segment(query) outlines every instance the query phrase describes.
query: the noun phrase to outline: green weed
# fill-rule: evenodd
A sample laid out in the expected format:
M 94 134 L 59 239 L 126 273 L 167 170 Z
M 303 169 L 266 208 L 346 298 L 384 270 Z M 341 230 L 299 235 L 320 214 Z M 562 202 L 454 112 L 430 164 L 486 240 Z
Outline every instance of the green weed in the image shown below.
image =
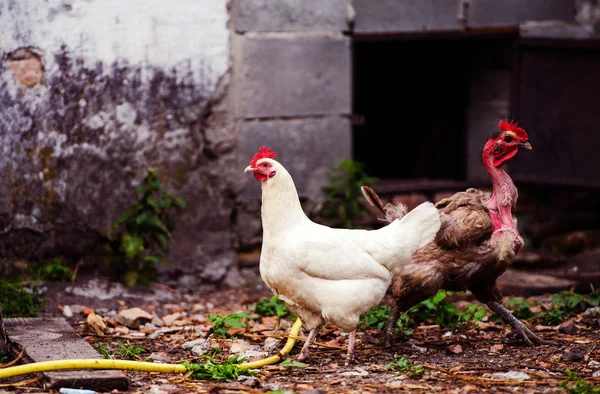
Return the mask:
M 565 389 L 568 393 L 575 394 L 600 394 L 600 387 L 595 387 L 585 380 L 580 378 L 576 373 L 568 369 L 564 372 L 567 374 L 567 379 L 561 383 L 561 388 Z
M 95 342 L 95 346 L 97 351 L 105 358 L 103 359 L 111 359 L 111 355 L 109 353 L 109 347 L 106 345 L 102 344 L 98 342 Z
M 138 360 L 140 359 L 139 355 L 148 351 L 143 347 L 134 345 L 127 345 L 119 341 L 117 344 L 117 349 L 115 353 L 121 357 L 128 360 Z
M 358 216 L 362 215 L 366 212 L 360 207 L 359 202 L 362 196 L 360 187 L 364 185 L 371 185 L 375 179 L 369 176 L 364 172 L 362 164 L 350 159 L 346 159 L 341 161 L 334 170 L 327 185 L 323 189 L 326 195 L 326 200 L 322 212 L 326 216 L 339 218 L 346 228 L 356 228 L 354 221 Z
M 266 298 L 261 300 L 255 304 L 253 308 L 255 313 L 261 316 L 276 316 L 280 318 L 291 316 L 292 314 L 288 309 L 285 303 L 276 296 L 272 296 L 271 298 Z
M 386 365 L 385 368 L 397 371 L 400 374 L 406 374 L 410 378 L 417 378 L 421 377 L 424 373 L 424 368 L 422 365 L 414 363 L 413 361 L 397 355 L 394 355 L 395 361 Z
M 209 314 L 207 321 L 213 323 L 212 331 L 212 335 L 216 338 L 227 338 L 231 336 L 228 334 L 229 328 L 234 328 L 247 327 L 247 319 L 251 316 L 245 312 L 239 312 L 223 316 L 215 314 Z
M 372 308 L 361 316 L 358 327 L 359 330 L 372 329 L 377 329 L 381 330 L 385 326 L 390 310 L 390 306 L 381 306 L 381 305 Z
M 36 284 L 28 282 L 12 282 L 4 279 L 0 279 L 0 296 L 4 317 L 34 317 L 38 316 L 40 308 L 44 306 L 47 300 L 43 299 L 40 294 Z M 29 285 L 28 289 L 24 286 Z
M 228 381 L 237 380 L 238 376 L 243 375 L 253 376 L 254 372 L 245 369 L 241 369 L 237 366 L 245 359 L 237 356 L 231 356 L 221 364 L 216 363 L 212 357 L 205 356 L 206 360 L 204 364 L 192 364 L 186 361 L 184 364 L 192 373 L 190 377 L 196 380 L 207 380 Z
M 280 366 L 285 367 L 285 369 L 284 374 L 288 374 L 291 373 L 292 369 L 295 368 L 304 368 L 308 366 L 308 364 L 296 361 L 294 361 L 290 358 L 288 358 L 281 363 L 280 362 Z
M 108 234 L 108 240 L 106 247 L 108 254 L 106 261 L 117 273 L 127 286 L 133 286 L 137 283 L 148 285 L 154 281 L 156 273 L 156 264 L 167 262 L 164 254 L 168 252 L 170 243 L 171 233 L 175 226 L 173 212 L 178 209 L 183 209 L 187 206 L 184 200 L 163 191 L 156 171 L 148 168 L 146 177 L 141 187 L 137 189 L 138 199 L 132 208 L 120 216 L 113 224 Z

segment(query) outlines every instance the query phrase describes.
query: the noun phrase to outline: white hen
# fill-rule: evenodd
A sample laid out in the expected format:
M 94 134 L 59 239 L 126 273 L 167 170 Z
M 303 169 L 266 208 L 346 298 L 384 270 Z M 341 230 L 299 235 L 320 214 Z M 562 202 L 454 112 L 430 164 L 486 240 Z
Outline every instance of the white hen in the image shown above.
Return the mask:
M 309 358 L 309 349 L 316 336 L 319 326 L 325 322 L 335 323 L 342 331 L 350 332 L 348 348 L 348 361 L 354 360 L 354 353 L 356 328 L 361 315 L 382 300 L 391 281 L 392 273 L 398 274 L 403 266 L 410 263 L 413 252 L 432 241 L 440 226 L 439 212 L 429 201 L 422 204 L 402 218 L 381 229 L 369 231 L 361 230 L 334 229 L 312 222 L 303 212 L 292 177 L 280 163 L 274 160 L 275 153 L 263 146 L 253 158 L 244 172 L 253 172 L 255 177 L 262 185 L 262 211 L 263 241 L 260 262 L 261 277 L 273 292 L 289 305 L 290 309 L 299 316 L 310 333 L 298 358 L 302 360 Z

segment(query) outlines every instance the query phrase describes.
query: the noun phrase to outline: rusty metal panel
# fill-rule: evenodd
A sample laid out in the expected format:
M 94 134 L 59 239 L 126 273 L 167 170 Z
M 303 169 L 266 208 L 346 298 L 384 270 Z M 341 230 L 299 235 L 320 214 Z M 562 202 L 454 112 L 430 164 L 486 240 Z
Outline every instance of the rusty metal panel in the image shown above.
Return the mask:
M 600 143 L 600 51 L 582 48 L 537 47 L 529 45 L 521 45 L 518 50 L 516 90 L 514 96 L 515 114 L 520 124 L 528 131 L 534 150 L 517 155 L 511 170 L 516 179 L 575 185 L 600 186 L 600 154 L 598 150 Z

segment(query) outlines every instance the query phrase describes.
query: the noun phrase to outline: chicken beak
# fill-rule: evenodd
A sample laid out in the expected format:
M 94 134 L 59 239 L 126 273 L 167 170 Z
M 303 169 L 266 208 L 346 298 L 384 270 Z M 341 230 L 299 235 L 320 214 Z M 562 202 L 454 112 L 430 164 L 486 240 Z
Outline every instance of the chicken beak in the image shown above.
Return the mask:
M 530 143 L 528 142 L 524 142 L 517 145 L 521 148 L 523 148 L 528 150 L 532 150 L 532 147 Z
M 250 166 L 247 166 L 244 170 L 245 173 L 250 172 L 255 172 L 256 170 L 257 169 Z

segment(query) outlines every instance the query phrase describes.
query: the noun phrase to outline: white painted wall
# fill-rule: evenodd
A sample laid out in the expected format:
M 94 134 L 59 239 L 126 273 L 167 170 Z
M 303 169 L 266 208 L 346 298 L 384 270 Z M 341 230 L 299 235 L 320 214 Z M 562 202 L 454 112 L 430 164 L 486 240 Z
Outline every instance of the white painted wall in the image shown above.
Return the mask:
M 93 65 L 98 61 L 109 67 L 114 62 L 144 65 L 166 69 L 175 68 L 186 72 L 191 69 L 195 79 L 201 79 L 204 86 L 212 88 L 228 68 L 228 40 L 226 0 L 5 0 L 0 2 L 0 52 L 8 52 L 23 46 L 34 46 L 45 51 L 46 71 L 53 72 L 53 54 L 58 52 L 62 45 L 66 45 L 70 53 L 82 58 L 86 64 Z

